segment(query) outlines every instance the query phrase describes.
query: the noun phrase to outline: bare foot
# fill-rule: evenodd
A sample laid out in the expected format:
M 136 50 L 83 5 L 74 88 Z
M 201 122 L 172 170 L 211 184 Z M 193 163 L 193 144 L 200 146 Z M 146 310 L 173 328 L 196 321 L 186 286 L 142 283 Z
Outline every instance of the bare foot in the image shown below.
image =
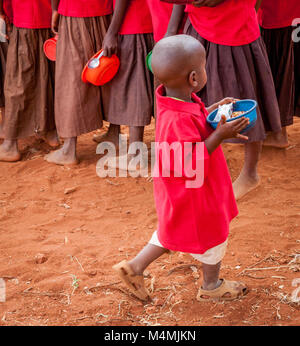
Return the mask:
M 116 157 L 116 160 L 109 161 L 107 165 L 108 165 L 109 168 L 115 168 L 126 171 L 133 172 L 137 172 L 147 170 L 148 173 L 148 166 L 145 158 L 139 159 L 136 155 L 126 154 L 127 155 L 123 155 Z
M 233 185 L 234 194 L 237 201 L 254 189 L 259 185 L 260 181 L 258 177 L 254 178 L 249 177 L 245 174 L 241 173 L 239 177 L 237 178 L 233 184 Z
M 58 165 L 74 165 L 78 164 L 78 158 L 77 160 L 76 156 L 67 154 L 64 153 L 64 148 L 61 148 L 61 149 L 54 151 L 46 155 L 45 155 L 44 159 L 48 162 L 50 163 L 54 163 Z
M 49 132 L 43 138 L 46 143 L 50 146 L 54 148 L 58 147 L 60 144 L 57 134 L 56 130 Z
M 107 133 L 100 135 L 94 135 L 93 140 L 93 141 L 97 143 L 108 142 L 112 143 L 115 147 L 117 150 L 119 147 L 119 135 L 121 134 L 119 128 L 120 127 L 113 127 L 113 130 L 109 129 Z
M 5 140 L 1 146 L 0 144 L 0 161 L 9 162 L 15 162 L 20 160 L 21 159 L 21 155 L 17 147 L 18 146 L 12 146 L 6 145 Z
M 272 147 L 280 149 L 287 149 L 285 148 L 289 147 L 289 143 L 288 138 L 286 132 L 282 132 L 275 134 L 276 133 L 272 133 L 268 134 L 266 139 L 263 143 L 263 146 Z

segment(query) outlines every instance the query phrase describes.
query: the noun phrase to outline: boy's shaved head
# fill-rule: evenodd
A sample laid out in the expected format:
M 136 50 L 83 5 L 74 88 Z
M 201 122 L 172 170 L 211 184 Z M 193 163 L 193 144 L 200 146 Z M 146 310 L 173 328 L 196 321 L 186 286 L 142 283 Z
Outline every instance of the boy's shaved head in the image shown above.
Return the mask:
M 153 51 L 151 64 L 154 75 L 158 78 L 161 83 L 166 84 L 173 80 L 177 79 L 186 78 L 191 71 L 198 69 L 200 65 L 205 65 L 206 59 L 206 53 L 202 44 L 197 40 L 191 36 L 187 35 L 177 35 L 164 38 L 157 43 L 154 48 Z

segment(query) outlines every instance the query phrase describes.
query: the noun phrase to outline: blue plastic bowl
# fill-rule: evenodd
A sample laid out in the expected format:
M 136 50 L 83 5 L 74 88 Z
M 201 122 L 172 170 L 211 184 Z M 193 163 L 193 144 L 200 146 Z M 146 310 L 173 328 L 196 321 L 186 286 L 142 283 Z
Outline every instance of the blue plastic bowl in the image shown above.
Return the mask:
M 240 100 L 233 104 L 233 110 L 236 111 L 244 111 L 245 113 L 237 117 L 227 120 L 227 122 L 228 122 L 244 117 L 248 118 L 250 122 L 249 125 L 240 133 L 244 133 L 251 129 L 255 124 L 257 119 L 257 102 L 254 100 L 247 99 L 249 100 Z M 218 110 L 218 109 L 215 110 L 207 116 L 207 122 L 215 129 L 217 128 L 218 124 L 218 122 L 214 120 L 217 114 Z

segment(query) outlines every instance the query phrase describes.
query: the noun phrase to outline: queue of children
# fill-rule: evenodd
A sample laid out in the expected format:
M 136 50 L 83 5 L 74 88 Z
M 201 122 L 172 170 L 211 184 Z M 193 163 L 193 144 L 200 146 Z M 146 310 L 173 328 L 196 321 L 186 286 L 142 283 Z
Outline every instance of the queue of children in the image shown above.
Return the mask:
M 154 193 L 158 219 L 158 228 L 145 248 L 132 260 L 119 263 L 113 268 L 134 295 L 143 300 L 149 299 L 149 294 L 144 284 L 143 272 L 153 261 L 170 250 L 189 253 L 202 263 L 203 282 L 197 296 L 198 300 L 217 299 L 234 299 L 247 293 L 248 289 L 242 282 L 228 281 L 219 277 L 221 262 L 226 250 L 230 222 L 238 213 L 236 201 L 257 187 L 259 183 L 258 167 L 262 146 L 266 145 L 284 149 L 289 145 L 286 127 L 293 124 L 293 116 L 300 115 L 300 102 L 299 43 L 292 40 L 294 18 L 300 18 L 300 4 L 298 0 L 291 0 L 287 6 L 285 0 L 196 0 L 188 4 L 177 4 L 175 0 L 0 0 L 0 17 L 7 22 L 9 44 L 0 42 L 0 106 L 2 110 L 0 161 L 13 162 L 22 159 L 17 143 L 20 138 L 38 136 L 54 148 L 45 158 L 50 164 L 71 165 L 78 163 L 77 137 L 101 128 L 104 120 L 110 123 L 107 133 L 92 137 L 95 142 L 109 141 L 117 146 L 122 125 L 129 126 L 129 143 L 142 142 L 145 126 L 149 125 L 155 113 L 156 120 L 156 142 L 204 143 L 204 162 L 205 170 L 203 186 L 191 190 L 184 185 L 188 177 L 178 178 L 171 174 L 169 178 L 162 177 L 160 173 L 154 180 Z M 256 124 L 244 136 L 239 134 L 249 123 L 245 117 L 228 123 L 223 117 L 214 132 L 206 122 L 206 116 L 220 105 L 234 102 L 238 99 L 253 99 L 258 103 Z M 120 61 L 119 71 L 110 82 L 100 87 L 81 82 L 81 73 L 88 60 L 101 49 L 106 58 L 116 54 Z M 237 180 L 232 184 L 221 146 L 223 141 L 243 143 L 245 151 L 243 168 Z M 43 51 L 43 43 L 54 34 L 58 35 L 55 64 L 47 59 Z M 152 51 L 152 74 L 146 64 L 146 57 Z M 160 165 L 162 158 L 158 154 L 155 165 Z

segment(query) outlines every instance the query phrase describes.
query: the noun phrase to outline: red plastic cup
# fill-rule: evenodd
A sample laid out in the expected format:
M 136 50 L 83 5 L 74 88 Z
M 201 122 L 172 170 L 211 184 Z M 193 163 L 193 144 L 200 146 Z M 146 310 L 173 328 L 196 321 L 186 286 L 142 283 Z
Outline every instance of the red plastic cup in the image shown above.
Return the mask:
M 103 85 L 107 83 L 115 76 L 118 71 L 120 64 L 119 58 L 115 54 L 110 57 L 103 56 L 100 58 L 100 62 L 99 66 L 95 68 L 91 68 L 88 66 L 90 61 L 95 58 L 96 58 L 101 54 L 103 50 L 102 49 L 94 55 L 88 62 L 84 68 L 82 72 L 82 81 L 86 83 L 88 82 L 97 86 Z
M 58 38 L 58 35 L 56 35 L 56 36 L 45 41 L 44 46 L 44 52 L 47 58 L 52 61 L 56 61 L 56 46 Z

